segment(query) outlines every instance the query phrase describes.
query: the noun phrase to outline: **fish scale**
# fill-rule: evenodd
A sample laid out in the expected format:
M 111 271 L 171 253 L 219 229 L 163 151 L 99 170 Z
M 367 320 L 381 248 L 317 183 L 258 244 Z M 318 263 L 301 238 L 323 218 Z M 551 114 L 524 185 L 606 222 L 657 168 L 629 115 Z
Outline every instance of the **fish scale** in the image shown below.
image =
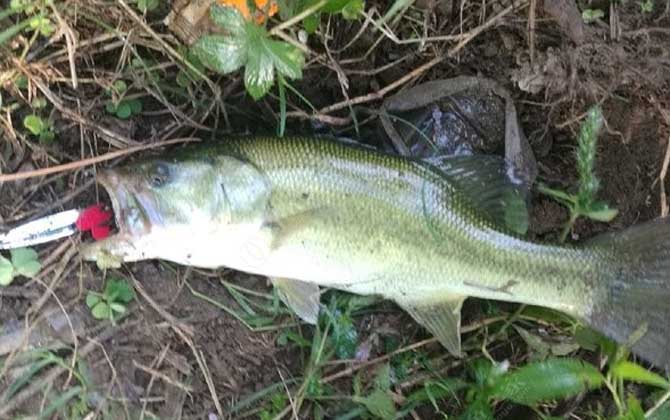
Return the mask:
M 463 292 L 468 284 L 481 285 L 488 298 L 529 302 L 562 308 L 579 300 L 583 293 L 577 286 L 571 297 L 564 292 L 566 303 L 556 302 L 560 294 L 555 286 L 565 274 L 575 277 L 588 271 L 586 263 L 598 257 L 568 248 L 534 245 L 497 231 L 457 194 L 441 176 L 419 162 L 388 155 L 375 154 L 371 160 L 366 149 L 342 147 L 337 143 L 325 143 L 304 141 L 291 144 L 291 155 L 278 166 L 273 156 L 280 154 L 284 141 L 258 142 L 266 147 L 232 150 L 263 170 L 272 185 L 271 207 L 279 219 L 305 210 L 299 198 L 304 191 L 309 193 L 312 201 L 304 204 L 332 209 L 313 229 L 297 233 L 291 240 L 296 241 L 312 240 L 319 253 L 341 255 L 336 264 L 354 261 L 361 257 L 368 263 L 371 257 L 364 250 L 380 248 L 376 258 L 376 274 L 394 277 L 408 276 L 396 282 L 410 282 L 415 289 L 422 283 L 428 291 Z M 494 292 L 509 283 L 509 279 L 515 279 L 521 285 L 502 292 Z M 563 268 L 568 262 L 579 262 L 577 273 L 566 272 Z M 557 267 L 558 278 L 546 275 L 553 265 Z M 387 290 L 384 297 L 395 298 L 394 291 Z M 530 291 L 524 294 L 524 284 L 528 284 Z M 297 273 L 291 273 L 295 278 L 304 280 Z M 287 167 L 294 176 L 286 176 Z M 340 220 L 328 220 L 331 214 Z M 534 264 L 527 264 L 530 254 Z M 350 279 L 342 279 L 342 283 L 350 283 Z

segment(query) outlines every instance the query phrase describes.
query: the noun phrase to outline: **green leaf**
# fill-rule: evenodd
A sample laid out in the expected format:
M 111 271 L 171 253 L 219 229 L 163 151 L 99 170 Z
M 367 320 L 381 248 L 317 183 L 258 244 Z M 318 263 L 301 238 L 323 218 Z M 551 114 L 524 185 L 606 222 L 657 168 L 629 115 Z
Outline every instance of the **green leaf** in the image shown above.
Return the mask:
M 127 85 L 124 80 L 118 79 L 111 85 L 113 89 L 117 95 L 121 95 L 127 91 Z
M 469 385 L 460 378 L 447 378 L 437 381 L 428 380 L 424 383 L 423 387 L 412 393 L 407 397 L 404 408 L 413 407 L 424 401 L 430 401 L 436 405 L 438 401 L 450 397 L 456 397 L 456 393 Z
M 293 79 L 298 79 L 302 78 L 302 68 L 304 65 L 304 57 L 301 51 L 297 48 L 285 42 L 272 40 L 263 38 L 263 42 L 267 51 L 271 56 L 273 64 L 279 73 L 288 78 Z
M 7 42 L 26 28 L 30 26 L 31 19 L 26 19 L 4 30 L 0 31 L 0 46 Z
M 303 27 L 305 31 L 309 34 L 313 34 L 315 32 L 319 25 L 321 20 L 321 14 L 319 13 L 315 13 L 303 19 Z
M 39 135 L 45 128 L 45 124 L 41 117 L 34 114 L 32 114 L 25 117 L 23 121 L 23 126 L 27 129 L 34 135 Z
M 9 285 L 12 281 L 14 277 L 14 268 L 11 262 L 6 258 L 0 255 L 0 286 L 5 286 Z
M 640 11 L 643 13 L 649 13 L 653 12 L 654 6 L 654 0 L 646 0 L 642 1 L 637 2 L 640 7 Z
M 291 329 L 287 329 L 282 331 L 282 333 L 278 336 L 277 340 L 277 344 L 282 345 L 286 345 L 290 341 L 299 347 L 306 348 L 310 347 L 311 343 L 303 337 Z
M 366 409 L 372 414 L 381 419 L 391 419 L 395 418 L 396 408 L 393 400 L 387 392 L 382 390 L 377 389 L 367 396 L 363 397 L 354 398 L 355 401 L 365 406 Z
M 329 13 L 339 13 L 351 3 L 358 0 L 330 0 L 319 10 Z M 314 0 L 304 8 L 310 7 L 318 2 L 318 0 Z
M 613 366 L 611 371 L 614 376 L 621 379 L 645 384 L 667 389 L 670 388 L 670 382 L 669 382 L 661 376 L 635 363 L 628 361 L 620 361 Z
M 494 420 L 492 409 L 485 398 L 480 397 L 470 404 L 460 418 L 462 420 Z
M 83 395 L 80 396 L 79 394 L 83 394 L 84 388 L 80 385 L 71 387 L 66 390 L 52 401 L 40 414 L 39 420 L 51 418 L 52 414 L 57 410 L 64 409 L 69 401 L 78 396 L 83 397 Z
M 233 7 L 228 7 L 215 4 L 210 9 L 210 14 L 212 21 L 233 36 L 240 37 L 245 35 L 245 28 L 247 23 L 240 11 Z
M 159 5 L 159 0 L 138 0 L 137 4 L 139 9 L 143 12 L 150 11 L 156 9 Z
M 51 144 L 55 138 L 55 134 L 52 130 L 47 130 L 40 133 L 39 138 L 40 142 L 44 144 Z
M 10 3 L 10 10 L 17 11 L 21 11 L 28 6 L 27 1 L 28 0 L 11 0 Z
M 55 362 L 52 358 L 46 357 L 35 362 L 30 365 L 27 370 L 23 369 L 22 375 L 17 379 L 11 385 L 7 390 L 5 394 L 6 401 L 10 399 L 14 395 L 22 388 L 33 380 L 34 380 L 34 376 L 47 366 Z
M 590 23 L 595 21 L 604 17 L 604 13 L 602 10 L 598 9 L 584 9 L 582 12 L 582 20 L 586 23 Z
M 358 341 L 358 334 L 351 318 L 348 314 L 337 309 L 331 312 L 328 312 L 332 322 L 333 330 L 331 337 L 336 354 L 339 359 L 349 359 L 354 357 Z
M 364 9 L 364 4 L 363 0 L 353 0 L 348 2 L 346 6 L 342 10 L 342 15 L 344 19 L 349 20 L 353 20 L 357 19 L 361 16 Z
M 607 355 L 609 359 L 614 359 L 617 351 L 617 344 L 613 341 L 600 333 L 592 329 L 584 327 L 580 327 L 575 334 L 575 338 L 578 344 L 583 348 L 591 351 L 595 351 L 599 348 L 601 348 L 603 353 Z
M 98 304 L 101 300 L 101 298 L 97 295 L 91 292 L 89 292 L 86 297 L 86 305 L 91 309 Z
M 184 58 L 193 68 L 185 66 L 183 69 L 181 69 L 177 76 L 177 82 L 180 86 L 185 87 L 192 81 L 197 81 L 203 79 L 201 74 L 205 71 L 205 67 L 199 58 L 191 48 L 185 53 Z
M 532 405 L 542 401 L 564 398 L 571 396 L 588 389 L 593 389 L 602 386 L 605 377 L 593 366 L 577 359 L 551 359 L 546 361 L 528 364 L 515 371 L 502 376 L 493 387 L 491 396 L 495 398 L 511 400 L 519 404 Z
M 256 101 L 266 94 L 274 83 L 275 69 L 282 75 L 288 78 L 293 79 L 302 77 L 302 67 L 304 63 L 304 57 L 300 50 L 282 41 L 270 40 L 264 28 L 253 25 L 248 25 L 246 30 L 248 47 L 245 74 L 245 85 L 247 90 Z
M 131 112 L 133 115 L 141 113 L 143 108 L 142 102 L 138 99 L 127 100 L 128 105 L 130 106 Z
M 253 98 L 257 100 L 264 96 L 274 84 L 275 70 L 280 74 L 290 79 L 301 78 L 304 64 L 304 56 L 300 50 L 287 43 L 270 39 L 265 28 L 246 21 L 238 10 L 230 7 L 215 6 L 211 7 L 211 15 L 216 24 L 226 30 L 229 36 L 213 35 L 202 37 L 194 45 L 191 50 L 200 61 L 207 67 L 223 74 L 235 71 L 245 65 L 244 81 L 246 89 Z M 183 77 L 180 83 L 185 84 Z
M 201 38 L 193 45 L 192 50 L 195 54 L 205 66 L 215 71 L 225 74 L 232 72 L 242 67 L 247 60 L 248 53 L 246 40 L 242 37 L 233 37 L 217 35 L 209 35 Z
M 493 383 L 495 378 L 494 367 L 493 363 L 489 359 L 480 358 L 475 360 L 471 363 L 469 367 L 476 384 L 480 387 L 484 387 L 488 384 Z
M 571 340 L 570 341 L 555 343 L 551 345 L 551 354 L 555 356 L 566 356 L 579 350 L 580 346 L 575 341 Z
M 55 30 L 55 28 L 49 18 L 41 15 L 33 16 L 30 20 L 29 24 L 32 29 L 40 32 L 42 35 L 47 36 L 51 35 Z
M 36 109 L 40 109 L 46 107 L 47 103 L 46 99 L 42 97 L 36 97 L 31 103 L 31 107 L 35 108 Z
M 101 301 L 96 305 L 92 308 L 92 314 L 94 318 L 99 319 L 108 319 L 110 316 L 110 309 L 107 303 Z
M 626 412 L 622 415 L 617 417 L 616 420 L 645 420 L 645 414 L 641 406 L 639 401 L 632 395 L 630 395 L 627 400 L 627 408 Z
M 266 50 L 263 42 L 263 38 L 257 37 L 254 39 L 250 39 L 247 55 L 247 61 L 245 69 L 244 80 L 246 89 L 255 101 L 262 98 L 270 89 L 274 82 L 274 67 L 272 57 Z
M 108 102 L 105 107 L 106 111 L 111 114 L 115 114 L 116 112 L 117 107 L 116 106 L 113 102 Z
M 542 193 L 550 196 L 559 201 L 565 205 L 569 207 L 576 205 L 576 197 L 563 191 L 554 189 L 547 186 L 541 183 L 538 186 L 538 190 Z
M 662 405 L 649 416 L 647 420 L 666 420 L 670 418 L 670 400 L 666 400 Z
M 610 208 L 605 202 L 600 201 L 596 201 L 590 205 L 590 207 L 586 210 L 584 215 L 594 220 L 602 222 L 609 222 L 617 216 L 619 210 Z
M 119 103 L 115 110 L 115 114 L 117 118 L 122 119 L 127 119 L 131 116 L 132 112 L 132 109 L 130 105 L 127 101 L 121 101 L 123 102 Z
M 111 310 L 116 313 L 122 314 L 126 312 L 126 308 L 123 304 L 119 303 L 110 303 L 109 305 Z
M 133 300 L 134 296 L 134 291 L 126 281 L 122 279 L 115 279 L 113 278 L 108 280 L 104 290 L 104 294 L 110 302 L 119 302 L 128 303 Z
M 391 381 L 390 372 L 391 374 L 390 366 L 387 362 L 379 368 L 375 377 L 374 384 L 376 389 L 387 391 L 391 388 Z
M 27 277 L 32 277 L 39 273 L 41 266 L 40 262 L 38 260 L 38 256 L 37 252 L 29 248 L 19 248 L 10 250 L 12 264 L 16 272 Z
M 43 20 L 38 28 L 40 33 L 44 36 L 49 36 L 55 32 L 55 27 L 52 22 L 48 19 Z

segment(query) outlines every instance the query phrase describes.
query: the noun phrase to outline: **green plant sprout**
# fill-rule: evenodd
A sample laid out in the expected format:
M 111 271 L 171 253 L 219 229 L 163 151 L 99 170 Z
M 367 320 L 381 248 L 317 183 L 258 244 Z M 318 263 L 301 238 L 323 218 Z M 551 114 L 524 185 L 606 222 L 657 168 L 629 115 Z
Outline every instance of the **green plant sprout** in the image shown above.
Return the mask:
M 112 85 L 112 87 L 107 92 L 112 98 L 106 105 L 106 111 L 120 119 L 127 119 L 134 115 L 141 113 L 143 108 L 142 103 L 139 99 L 124 99 L 123 97 L 128 89 L 126 83 L 122 80 L 116 80 Z
M 40 143 L 47 144 L 52 143 L 55 137 L 55 134 L 53 130 L 53 125 L 51 121 L 43 119 L 43 118 L 35 114 L 30 114 L 24 118 L 23 123 L 24 127 L 33 135 L 39 138 Z
M 13 15 L 21 13 L 25 13 L 28 17 L 14 25 L 7 28 L 0 32 L 0 46 L 24 30 L 31 31 L 38 35 L 49 36 L 55 32 L 55 26 L 49 17 L 45 14 L 44 10 L 49 4 L 50 0 L 12 0 L 8 9 L 0 10 L 0 20 Z
M 587 8 L 582 11 L 582 18 L 583 22 L 588 24 L 596 21 L 600 19 L 604 18 L 605 14 L 603 10 L 599 9 L 593 9 Z
M 8 286 L 17 276 L 34 277 L 41 269 L 41 265 L 39 261 L 37 252 L 29 248 L 19 248 L 10 250 L 10 260 L 0 255 L 0 286 Z
M 654 8 L 654 1 L 652 0 L 646 0 L 642 1 L 638 1 L 638 4 L 642 13 L 652 13 Z
M 600 184 L 594 170 L 598 135 L 603 123 L 602 110 L 596 106 L 588 111 L 587 116 L 581 127 L 578 139 L 578 147 L 576 156 L 578 175 L 578 189 L 576 194 L 550 188 L 542 184 L 539 185 L 539 191 L 550 196 L 568 208 L 570 213 L 569 220 L 564 227 L 560 240 L 564 242 L 577 219 L 582 216 L 601 222 L 609 222 L 617 215 L 618 211 L 609 207 L 607 203 L 596 199 Z
M 134 299 L 135 295 L 133 290 L 125 279 L 119 278 L 111 278 L 107 280 L 103 293 L 89 291 L 86 298 L 86 304 L 91 310 L 93 317 L 97 319 L 108 319 L 114 324 L 119 316 L 126 312 L 127 304 Z

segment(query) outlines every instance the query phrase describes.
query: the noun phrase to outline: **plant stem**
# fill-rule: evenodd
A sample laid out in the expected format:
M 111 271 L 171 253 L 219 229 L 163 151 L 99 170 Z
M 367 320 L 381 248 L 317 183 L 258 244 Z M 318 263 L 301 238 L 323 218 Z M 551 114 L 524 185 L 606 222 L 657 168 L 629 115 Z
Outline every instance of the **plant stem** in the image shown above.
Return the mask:
M 301 21 L 305 18 L 316 12 L 321 8 L 327 4 L 328 0 L 321 0 L 312 6 L 304 10 L 300 13 L 283 22 L 272 28 L 269 32 L 270 35 L 276 35 L 283 30 L 290 27 L 295 24 Z
M 560 238 L 560 242 L 563 243 L 566 241 L 568 235 L 572 229 L 576 220 L 579 216 L 577 212 L 572 211 L 571 214 L 569 221 L 565 225 Z
M 611 380 L 611 376 L 608 374 L 606 378 L 605 383 L 606 386 L 610 392 L 616 405 L 618 414 L 622 415 L 625 411 L 618 393 L 616 390 L 615 385 L 612 384 Z

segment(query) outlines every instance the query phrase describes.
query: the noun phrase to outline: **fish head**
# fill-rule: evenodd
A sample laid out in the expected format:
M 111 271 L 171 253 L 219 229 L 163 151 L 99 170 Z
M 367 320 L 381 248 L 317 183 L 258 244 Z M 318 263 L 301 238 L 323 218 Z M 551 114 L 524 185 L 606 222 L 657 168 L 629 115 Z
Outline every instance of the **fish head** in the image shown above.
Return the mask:
M 172 160 L 154 159 L 122 167 L 101 171 L 96 178 L 109 195 L 114 214 L 117 232 L 106 239 L 84 245 L 81 252 L 84 259 L 100 261 L 104 257 L 121 262 L 163 257 L 172 248 L 178 248 L 185 242 L 190 242 L 229 219 L 229 210 L 222 185 L 223 179 L 219 166 L 209 160 Z

